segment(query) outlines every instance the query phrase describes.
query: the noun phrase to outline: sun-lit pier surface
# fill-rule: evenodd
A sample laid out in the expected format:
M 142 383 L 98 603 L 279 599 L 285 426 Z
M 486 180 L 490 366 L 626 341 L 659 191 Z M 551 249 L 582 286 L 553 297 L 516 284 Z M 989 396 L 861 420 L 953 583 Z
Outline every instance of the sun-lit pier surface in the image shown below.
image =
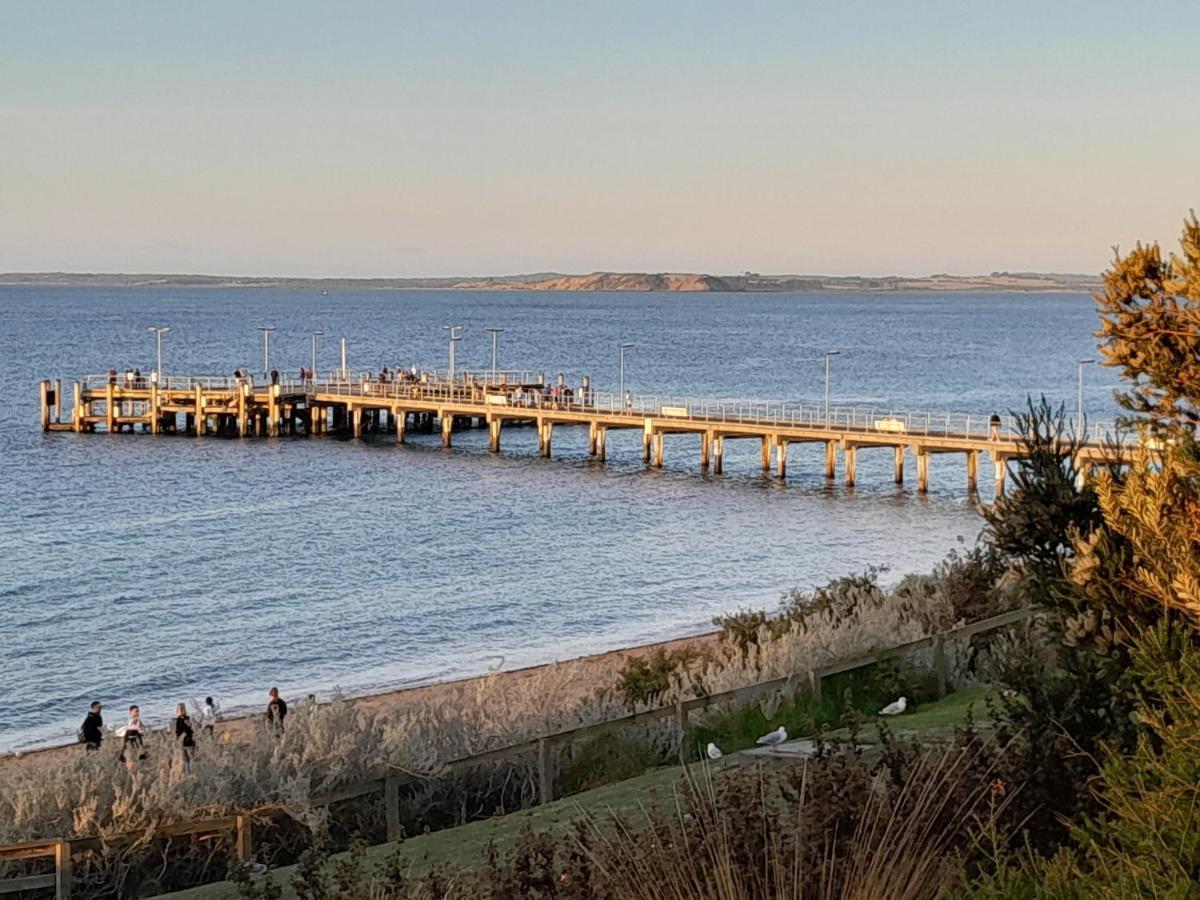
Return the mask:
M 60 381 L 41 381 L 41 424 L 44 431 L 169 434 L 258 437 L 388 434 L 403 443 L 408 431 L 440 432 L 443 446 L 450 447 L 457 428 L 488 428 L 490 451 L 500 452 L 504 425 L 536 426 L 540 455 L 551 457 L 555 427 L 587 427 L 589 453 L 603 461 L 610 430 L 640 431 L 644 463 L 663 466 L 666 435 L 697 435 L 699 467 L 721 474 L 726 440 L 760 441 L 762 471 L 785 478 L 790 444 L 823 443 L 825 477 L 835 479 L 839 453 L 845 485 L 854 485 L 860 450 L 891 450 L 895 483 L 903 483 L 907 455 L 915 457 L 918 492 L 928 491 L 931 457 L 944 454 L 965 455 L 968 492 L 977 491 L 980 456 L 986 455 L 993 465 L 996 494 L 1003 493 L 1007 461 L 1023 454 L 1015 423 L 1010 416 L 912 412 L 788 403 L 619 394 L 593 390 L 586 376 L 579 385 L 568 386 L 561 375 L 553 384 L 529 372 L 422 373 L 418 378 L 328 377 L 255 383 L 251 378 L 188 375 L 127 379 L 113 374 L 88 376 L 72 385 L 71 406 L 65 404 Z M 1091 425 L 1078 462 L 1085 468 L 1111 460 L 1115 452 L 1112 425 Z

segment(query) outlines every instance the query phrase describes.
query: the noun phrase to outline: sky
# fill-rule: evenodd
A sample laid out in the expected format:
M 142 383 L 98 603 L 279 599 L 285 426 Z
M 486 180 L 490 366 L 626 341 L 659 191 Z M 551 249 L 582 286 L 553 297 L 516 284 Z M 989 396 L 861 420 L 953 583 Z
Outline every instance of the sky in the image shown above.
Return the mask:
M 343 277 L 456 275 L 609 270 L 904 275 L 1006 271 L 1100 272 L 1114 246 L 1149 240 L 1174 245 L 1187 210 L 1200 204 L 1200 2 L 919 2 L 569 2 L 177 2 L 109 3 L 0 0 L 0 271 L 170 272 Z

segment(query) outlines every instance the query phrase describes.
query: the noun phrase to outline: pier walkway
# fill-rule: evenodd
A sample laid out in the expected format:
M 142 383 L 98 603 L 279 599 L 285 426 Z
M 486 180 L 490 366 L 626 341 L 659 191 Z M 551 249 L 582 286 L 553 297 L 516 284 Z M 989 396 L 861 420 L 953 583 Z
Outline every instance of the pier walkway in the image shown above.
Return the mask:
M 589 453 L 603 461 L 610 430 L 635 430 L 641 434 L 643 462 L 663 466 L 666 435 L 696 435 L 700 470 L 722 473 L 726 440 L 759 441 L 762 471 L 786 477 L 789 446 L 811 442 L 824 445 L 824 476 L 834 480 L 840 454 L 844 484 L 854 485 L 860 450 L 891 451 L 895 483 L 903 483 L 907 455 L 915 458 L 918 492 L 928 491 L 932 456 L 961 453 L 966 459 L 967 492 L 977 491 L 980 458 L 985 455 L 992 464 L 996 494 L 1003 493 L 1007 461 L 1023 454 L 1015 423 L 1010 416 L 931 413 L 840 407 L 828 409 L 812 404 L 650 396 L 593 391 L 585 377 L 581 387 L 551 386 L 529 373 L 467 373 L 455 376 L 425 374 L 416 380 L 382 381 L 366 378 L 281 379 L 277 384 L 255 384 L 247 378 L 187 375 L 128 381 L 108 375 L 92 375 L 72 384 L 72 405 L 66 409 L 60 381 L 41 381 L 41 425 L 47 431 L 246 436 L 391 434 L 402 443 L 411 429 L 440 432 L 443 446 L 450 447 L 457 428 L 488 428 L 490 451 L 499 452 L 505 425 L 536 426 L 540 455 L 551 457 L 555 427 L 587 427 Z M 1092 425 L 1078 461 L 1085 470 L 1113 458 L 1116 436 L 1111 425 Z

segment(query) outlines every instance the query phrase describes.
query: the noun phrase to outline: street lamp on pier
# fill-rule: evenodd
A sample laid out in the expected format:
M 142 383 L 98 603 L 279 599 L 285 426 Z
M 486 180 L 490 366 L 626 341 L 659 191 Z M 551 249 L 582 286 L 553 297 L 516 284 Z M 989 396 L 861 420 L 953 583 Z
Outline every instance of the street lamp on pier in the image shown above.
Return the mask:
M 155 376 L 156 380 L 162 377 L 162 373 L 163 358 L 162 351 L 162 335 L 171 331 L 170 327 L 164 326 L 151 326 L 147 328 L 148 332 L 155 333 L 156 337 L 156 365 Z
M 442 325 L 443 329 L 449 333 L 449 380 L 453 382 L 455 375 L 455 344 L 462 339 L 459 333 L 463 326 L 461 325 Z
M 619 382 L 620 388 L 619 393 L 620 401 L 623 405 L 625 401 L 625 384 L 624 380 L 625 362 L 625 353 L 626 349 L 631 349 L 635 346 L 630 342 L 621 342 L 618 347 L 619 351 Z
M 832 351 L 827 351 L 824 356 L 825 362 L 825 379 L 824 402 L 824 416 L 826 427 L 829 427 L 830 405 L 830 358 L 835 355 L 840 355 L 840 351 L 834 350 Z
M 258 329 L 262 334 L 263 338 L 263 368 L 264 376 L 269 378 L 270 367 L 269 360 L 269 334 L 277 329 L 273 327 L 263 326 L 259 326 Z
M 501 328 L 490 327 L 486 329 L 491 335 L 492 343 L 491 378 L 492 383 L 496 382 L 497 360 L 497 335 L 505 330 Z

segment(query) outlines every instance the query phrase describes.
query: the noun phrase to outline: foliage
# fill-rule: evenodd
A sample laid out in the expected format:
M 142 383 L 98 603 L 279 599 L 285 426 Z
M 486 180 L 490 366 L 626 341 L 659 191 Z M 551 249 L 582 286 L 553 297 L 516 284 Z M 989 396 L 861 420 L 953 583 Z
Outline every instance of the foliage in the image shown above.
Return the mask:
M 696 651 L 686 648 L 671 650 L 657 648 L 648 654 L 631 656 L 619 674 L 615 688 L 629 708 L 660 703 L 672 687 L 675 680 L 686 677 L 691 667 L 701 657 Z
M 670 762 L 674 754 L 673 742 L 662 743 L 651 740 L 629 739 L 613 733 L 606 733 L 567 749 L 567 758 L 558 763 L 556 775 L 556 795 L 567 795 L 635 777 L 649 770 Z
M 1172 254 L 1165 263 L 1158 245 L 1138 246 L 1125 258 L 1116 253 L 1111 269 L 1104 276 L 1105 290 L 1095 298 L 1100 310 L 1102 350 L 1108 365 L 1120 367 L 1131 387 L 1121 395 L 1123 405 L 1154 430 L 1193 434 L 1200 419 L 1200 223 L 1194 213 L 1185 221 L 1180 242 L 1182 255 Z

